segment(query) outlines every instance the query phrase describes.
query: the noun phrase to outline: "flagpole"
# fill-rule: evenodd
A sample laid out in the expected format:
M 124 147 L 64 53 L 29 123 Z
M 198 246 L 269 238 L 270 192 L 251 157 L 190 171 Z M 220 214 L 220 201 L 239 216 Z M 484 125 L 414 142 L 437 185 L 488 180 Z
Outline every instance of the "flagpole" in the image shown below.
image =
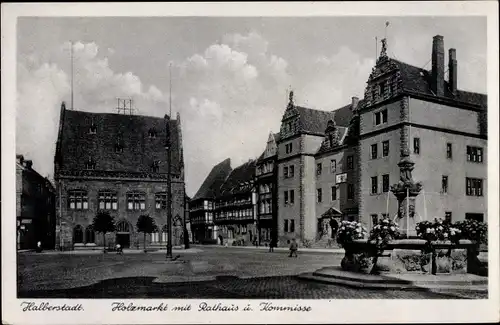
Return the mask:
M 74 72 L 73 47 L 73 41 L 70 41 L 70 48 L 71 68 L 71 109 L 74 110 Z

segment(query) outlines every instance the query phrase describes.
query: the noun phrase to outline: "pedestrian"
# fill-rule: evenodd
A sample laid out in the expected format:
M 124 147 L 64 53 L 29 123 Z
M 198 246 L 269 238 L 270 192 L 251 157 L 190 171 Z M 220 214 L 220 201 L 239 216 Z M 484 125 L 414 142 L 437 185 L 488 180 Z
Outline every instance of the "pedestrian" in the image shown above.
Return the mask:
M 274 252 L 275 242 L 274 238 L 272 239 L 271 240 L 269 244 L 269 252 Z
M 38 241 L 37 244 L 36 252 L 38 252 L 38 253 L 42 252 L 42 250 L 41 241 Z
M 290 245 L 290 252 L 289 257 L 298 257 L 297 253 L 298 249 L 298 245 L 295 239 L 292 239 L 292 241 Z
M 117 254 L 121 255 L 123 254 L 123 250 L 120 244 L 117 244 L 116 247 Z

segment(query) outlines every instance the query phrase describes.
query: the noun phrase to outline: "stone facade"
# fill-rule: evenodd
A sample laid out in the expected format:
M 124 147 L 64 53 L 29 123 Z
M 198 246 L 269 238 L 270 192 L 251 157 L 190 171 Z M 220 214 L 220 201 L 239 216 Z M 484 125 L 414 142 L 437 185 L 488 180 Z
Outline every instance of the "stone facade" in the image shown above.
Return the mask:
M 147 234 L 147 245 L 165 246 L 167 241 L 168 171 L 171 171 L 172 229 L 172 245 L 182 246 L 185 229 L 185 194 L 184 173 L 180 116 L 175 121 L 167 116 L 160 118 L 144 116 L 67 111 L 63 103 L 61 110 L 61 118 L 55 157 L 55 179 L 58 193 L 56 207 L 57 218 L 56 235 L 56 246 L 61 249 L 71 249 L 99 247 L 103 245 L 102 235 L 95 232 L 92 226 L 93 219 L 99 211 L 107 211 L 113 217 L 116 224 L 116 231 L 106 235 L 106 246 L 112 247 L 118 243 L 125 247 L 138 247 L 143 245 L 143 234 L 137 234 L 136 222 L 140 215 L 149 215 L 154 219 L 158 228 L 156 233 Z M 168 160 L 167 149 L 171 152 L 171 161 Z

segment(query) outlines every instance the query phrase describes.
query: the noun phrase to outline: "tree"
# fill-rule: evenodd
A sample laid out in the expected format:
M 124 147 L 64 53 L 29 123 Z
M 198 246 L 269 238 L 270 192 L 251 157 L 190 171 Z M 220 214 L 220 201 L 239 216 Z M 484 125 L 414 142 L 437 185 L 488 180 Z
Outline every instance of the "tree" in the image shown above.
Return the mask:
M 157 227 L 153 218 L 148 215 L 140 215 L 138 219 L 136 226 L 138 231 L 143 233 L 144 252 L 146 252 L 146 233 L 152 234 L 151 233 L 156 231 Z
M 103 237 L 103 243 L 104 253 L 106 253 L 105 233 L 112 232 L 115 230 L 115 224 L 114 219 L 108 212 L 104 211 L 99 211 L 93 220 L 93 227 L 94 231 L 101 233 L 102 233 Z

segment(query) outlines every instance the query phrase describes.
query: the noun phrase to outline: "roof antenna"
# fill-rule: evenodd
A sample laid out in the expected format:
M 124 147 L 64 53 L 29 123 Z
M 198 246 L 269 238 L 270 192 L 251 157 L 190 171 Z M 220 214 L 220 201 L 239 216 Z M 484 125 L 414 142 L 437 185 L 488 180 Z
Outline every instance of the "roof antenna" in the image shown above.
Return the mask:
M 75 109 L 74 108 L 74 75 L 73 50 L 73 42 L 71 39 L 70 44 L 70 51 L 71 69 L 71 110 Z

